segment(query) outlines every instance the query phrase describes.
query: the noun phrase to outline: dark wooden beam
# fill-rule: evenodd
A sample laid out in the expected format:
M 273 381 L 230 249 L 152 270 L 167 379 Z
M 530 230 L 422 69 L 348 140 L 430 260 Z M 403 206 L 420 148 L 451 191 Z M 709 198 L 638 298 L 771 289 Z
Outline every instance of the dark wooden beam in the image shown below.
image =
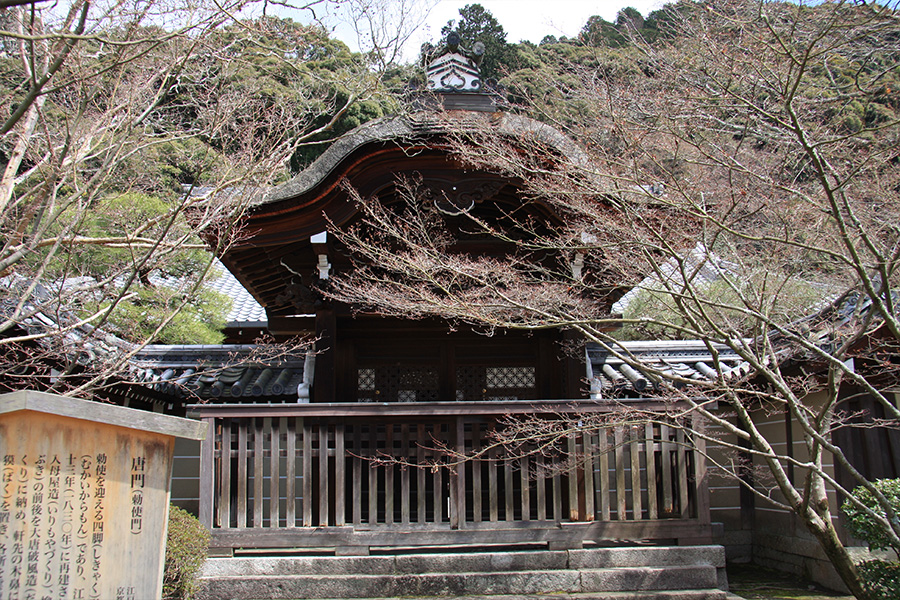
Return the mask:
M 581 399 L 563 399 L 559 400 L 538 400 L 493 402 L 488 401 L 401 403 L 359 403 L 261 404 L 201 404 L 188 406 L 191 416 L 232 418 L 247 417 L 280 417 L 284 416 L 313 417 L 420 417 L 427 418 L 440 417 L 526 415 L 541 415 L 607 413 L 614 412 L 623 408 L 617 403 L 604 403 Z M 656 411 L 687 406 L 664 400 L 654 401 L 634 401 L 633 406 L 637 410 Z M 317 377 L 320 362 L 317 356 Z
M 333 401 L 335 397 L 335 365 L 337 333 L 336 328 L 336 317 L 334 309 L 327 308 L 318 310 L 315 318 L 315 330 L 317 339 L 316 346 L 316 354 L 315 373 L 313 387 L 313 402 L 326 402 Z
M 316 331 L 316 317 L 304 315 L 302 316 L 276 317 L 272 317 L 268 319 L 268 331 L 273 335 L 283 335 L 292 336 L 312 333 Z

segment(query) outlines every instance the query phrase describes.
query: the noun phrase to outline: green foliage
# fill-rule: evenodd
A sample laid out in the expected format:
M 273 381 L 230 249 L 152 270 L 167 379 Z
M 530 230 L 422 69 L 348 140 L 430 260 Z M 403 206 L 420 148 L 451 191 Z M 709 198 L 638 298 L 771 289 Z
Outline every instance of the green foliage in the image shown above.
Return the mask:
M 452 31 L 456 31 L 465 45 L 470 46 L 476 42 L 482 42 L 485 47 L 485 53 L 480 68 L 481 78 L 498 80 L 513 68 L 514 56 L 513 48 L 506 42 L 506 33 L 503 27 L 491 13 L 478 4 L 469 4 L 459 10 L 460 21 L 451 20 L 441 29 L 441 34 L 444 39 Z
M 192 600 L 197 590 L 197 575 L 206 559 L 210 540 L 210 533 L 196 518 L 186 511 L 170 504 L 169 512 L 162 599 L 167 600 Z
M 813 306 L 822 300 L 824 292 L 822 288 L 802 279 L 786 275 L 779 277 L 771 273 L 760 273 L 741 278 L 734 274 L 710 282 L 699 280 L 691 283 L 683 289 L 673 289 L 673 293 L 666 292 L 660 283 L 654 288 L 642 288 L 628 304 L 624 315 L 624 319 L 645 319 L 645 324 L 625 324 L 614 336 L 621 340 L 669 339 L 684 339 L 686 334 L 681 328 L 691 329 L 692 325 L 687 316 L 691 309 L 685 309 L 678 301 L 683 299 L 688 308 L 700 304 L 725 329 L 736 332 L 743 336 L 754 336 L 762 333 L 754 329 L 758 324 L 755 319 L 741 311 L 740 293 L 754 297 L 769 297 L 768 308 L 771 316 L 789 322 L 808 315 Z M 673 283 L 672 288 L 679 287 Z
M 205 131 L 204 142 L 215 152 L 227 158 L 242 154 L 252 161 L 266 158 L 272 152 L 273 140 L 283 144 L 302 139 L 316 143 L 330 141 L 364 121 L 380 116 L 396 107 L 396 100 L 382 92 L 377 74 L 368 69 L 364 56 L 350 51 L 344 43 L 330 37 L 324 28 L 297 23 L 288 18 L 261 17 L 223 28 L 203 41 L 206 51 L 201 58 L 190 65 L 191 72 L 175 85 L 161 112 L 174 123 L 199 126 Z M 307 165 L 328 146 L 324 142 L 302 149 L 290 162 L 294 171 Z M 351 99 L 349 108 L 331 128 L 307 139 L 310 133 L 327 126 Z M 181 176 L 183 183 L 200 183 L 195 179 Z M 368 105 L 355 107 L 357 101 Z
M 178 140 L 173 140 L 154 146 L 137 155 L 130 165 L 135 178 L 141 180 L 140 189 L 166 196 L 183 193 L 183 186 L 211 184 L 215 183 L 215 175 L 224 160 L 222 154 L 195 137 Z M 146 164 L 157 164 L 159 169 L 150 170 L 146 168 Z
M 557 123 L 572 124 L 592 120 L 600 124 L 604 108 L 593 94 L 585 93 L 584 80 L 641 77 L 638 53 L 632 47 L 620 48 L 594 47 L 575 42 L 561 41 L 557 43 L 548 43 L 535 47 L 525 47 L 521 44 L 515 47 L 516 61 L 520 67 L 501 80 L 500 84 L 506 92 L 508 101 L 514 105 L 532 107 L 532 117 Z
M 630 28 L 635 30 L 639 30 L 643 28 L 645 20 L 639 11 L 632 7 L 627 7 L 622 9 L 617 13 L 616 26 L 620 28 Z
M 652 43 L 672 30 L 668 26 L 672 19 L 672 11 L 677 9 L 672 5 L 668 5 L 664 8 L 653 12 L 645 19 L 638 10 L 632 7 L 623 8 L 617 14 L 614 24 L 598 16 L 591 16 L 585 24 L 579 34 L 579 40 L 586 45 L 597 47 L 619 48 L 631 45 L 633 36 Z
M 884 549 L 892 549 L 900 555 L 900 547 L 894 546 L 885 531 L 884 526 L 875 521 L 866 511 L 848 499 L 841 508 L 847 518 L 847 527 L 851 534 L 869 543 L 870 548 L 877 550 Z M 886 497 L 895 513 L 900 513 L 900 479 L 884 479 L 873 482 L 873 486 Z M 863 487 L 858 487 L 852 491 L 853 497 L 874 513 L 884 516 L 885 512 L 870 491 Z
M 605 20 L 601 17 L 596 15 L 590 17 L 583 27 L 579 35 L 579 39 L 584 43 L 591 46 L 604 46 L 615 48 L 629 44 L 627 37 L 623 33 L 618 26 Z
M 126 339 L 137 340 L 149 340 L 153 343 L 172 344 L 220 344 L 224 338 L 222 331 L 231 303 L 230 298 L 212 290 L 201 290 L 196 294 L 189 295 L 177 288 L 164 285 L 147 286 L 142 284 L 133 290 L 136 295 L 120 302 L 110 319 L 109 329 Z M 162 322 L 172 315 L 174 311 L 178 311 L 163 328 L 157 336 L 153 334 Z M 99 305 L 87 305 L 94 310 L 108 306 L 110 302 L 106 301 Z
M 95 238 L 120 238 L 124 241 L 139 230 L 139 237 L 149 239 L 161 239 L 167 232 L 190 236 L 189 227 L 181 216 L 173 213 L 175 205 L 159 197 L 135 192 L 127 192 L 103 197 L 78 215 L 75 206 L 68 206 L 59 216 L 57 221 L 61 226 L 78 218 L 77 234 L 81 236 Z M 166 256 L 164 260 L 156 260 L 139 266 L 146 250 L 137 245 L 121 243 L 116 247 L 100 244 L 90 244 L 77 247 L 61 256 L 63 263 L 57 265 L 60 275 L 75 273 L 82 276 L 89 276 L 99 280 L 123 269 L 138 266 L 141 277 L 145 280 L 152 274 L 162 277 L 186 277 L 202 270 L 210 258 L 205 251 L 197 249 L 184 249 Z M 198 239 L 192 236 L 187 241 L 199 243 Z
M 868 591 L 870 600 L 897 600 L 900 596 L 900 563 L 876 560 L 862 562 L 856 566 L 863 583 L 864 588 Z
M 389 101 L 371 100 L 365 100 L 353 103 L 333 126 L 330 130 L 317 134 L 304 144 L 300 145 L 290 158 L 290 168 L 292 172 L 296 173 L 308 166 L 328 148 L 330 142 L 339 136 L 369 121 L 385 116 L 392 105 Z M 314 126 L 324 126 L 330 119 L 330 115 L 323 114 L 313 121 Z M 345 92 L 337 92 L 339 104 L 348 100 Z
M 554 35 L 548 34 L 541 40 L 539 45 L 555 44 L 558 43 L 558 39 Z
M 49 264 L 48 276 L 51 280 L 79 282 L 81 277 L 104 284 L 80 307 L 70 306 L 87 315 L 118 302 L 105 327 L 127 340 L 179 344 L 221 344 L 225 322 L 231 302 L 228 297 L 210 290 L 202 290 L 196 294 L 190 293 L 200 273 L 204 273 L 211 257 L 204 249 L 183 247 L 158 253 L 139 241 L 129 242 L 138 230 L 138 237 L 150 240 L 180 239 L 199 244 L 182 215 L 176 213 L 172 204 L 156 196 L 131 192 L 102 197 L 92 206 L 77 212 L 73 206 L 67 207 L 56 219 L 61 226 L 77 220 L 76 235 L 110 243 L 90 243 L 61 249 Z M 152 334 L 174 311 L 179 311 L 157 336 Z M 33 260 L 43 259 L 41 253 L 35 253 Z M 128 281 L 133 272 L 136 280 Z M 117 298 L 124 293 L 125 299 Z
M 641 31 L 642 37 L 649 42 L 660 40 L 669 40 L 677 36 L 677 21 L 682 18 L 688 17 L 691 13 L 696 11 L 699 5 L 692 2 L 677 1 L 665 5 L 661 8 L 650 12 L 643 24 Z
M 858 564 L 857 569 L 871 600 L 895 600 L 900 597 L 900 563 L 881 560 L 868 560 Z M 900 554 L 900 547 L 896 546 L 886 533 L 884 526 L 874 520 L 870 514 L 848 499 L 841 508 L 847 519 L 847 529 L 853 535 L 868 542 L 871 549 L 876 550 L 892 549 L 896 553 Z M 900 479 L 881 479 L 873 482 L 873 486 L 884 495 L 895 513 L 900 513 Z M 860 486 L 852 491 L 853 497 L 874 513 L 884 516 L 885 512 L 870 491 Z

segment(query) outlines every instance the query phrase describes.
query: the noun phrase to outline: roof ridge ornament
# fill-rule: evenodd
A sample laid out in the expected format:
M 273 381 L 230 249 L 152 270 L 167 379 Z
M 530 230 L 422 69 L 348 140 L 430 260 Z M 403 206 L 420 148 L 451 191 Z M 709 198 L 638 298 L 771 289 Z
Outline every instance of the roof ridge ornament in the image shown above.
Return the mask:
M 450 32 L 444 43 L 436 47 L 427 43 L 423 51 L 428 90 L 434 92 L 481 92 L 483 88 L 479 67 L 485 52 L 485 45 L 480 42 L 476 42 L 469 48 L 463 47 L 458 32 Z

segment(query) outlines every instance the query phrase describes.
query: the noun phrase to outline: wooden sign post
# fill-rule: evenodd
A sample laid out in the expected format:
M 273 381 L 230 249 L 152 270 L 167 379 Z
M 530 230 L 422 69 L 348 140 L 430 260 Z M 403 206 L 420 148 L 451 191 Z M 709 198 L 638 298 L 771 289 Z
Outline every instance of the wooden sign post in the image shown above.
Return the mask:
M 204 439 L 206 429 L 203 423 L 128 408 L 31 391 L 0 395 L 0 598 L 136 600 L 158 599 L 161 593 L 174 438 Z

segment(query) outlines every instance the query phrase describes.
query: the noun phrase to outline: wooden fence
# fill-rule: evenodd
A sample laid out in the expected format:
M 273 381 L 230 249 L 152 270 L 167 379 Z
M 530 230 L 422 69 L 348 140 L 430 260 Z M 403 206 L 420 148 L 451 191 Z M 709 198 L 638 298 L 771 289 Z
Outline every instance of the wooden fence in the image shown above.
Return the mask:
M 526 443 L 512 460 L 502 449 L 492 447 L 491 432 L 504 414 L 542 414 L 547 418 L 560 418 L 560 414 L 603 410 L 598 404 L 576 409 L 570 405 L 433 403 L 429 404 L 335 405 L 197 406 L 194 413 L 209 424 L 209 434 L 201 449 L 200 519 L 212 530 L 215 547 L 329 547 L 345 553 L 366 553 L 371 546 L 401 546 L 538 542 L 555 547 L 580 547 L 585 541 L 610 539 L 710 541 L 709 513 L 703 443 L 684 429 L 656 423 L 577 431 L 541 451 Z

